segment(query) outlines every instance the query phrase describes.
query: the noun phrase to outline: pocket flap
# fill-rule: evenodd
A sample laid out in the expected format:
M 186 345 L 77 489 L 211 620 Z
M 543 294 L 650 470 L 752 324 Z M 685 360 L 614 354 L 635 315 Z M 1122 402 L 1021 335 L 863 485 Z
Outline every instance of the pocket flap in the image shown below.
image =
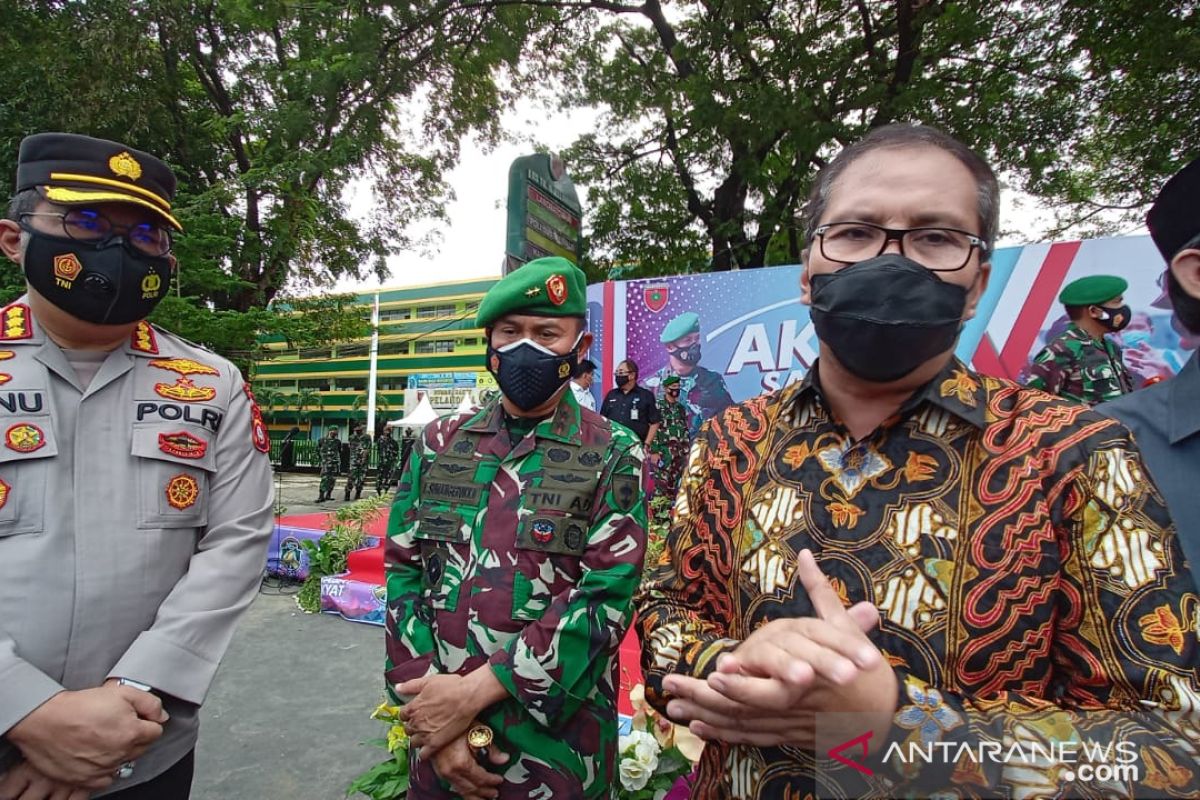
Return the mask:
M 164 424 L 160 423 L 140 423 L 133 426 L 132 456 L 153 459 L 191 466 L 210 472 L 215 470 L 215 448 L 214 435 L 206 428 L 185 423 Z
M 58 455 L 57 444 L 49 414 L 8 420 L 0 430 L 0 463 L 53 457 Z

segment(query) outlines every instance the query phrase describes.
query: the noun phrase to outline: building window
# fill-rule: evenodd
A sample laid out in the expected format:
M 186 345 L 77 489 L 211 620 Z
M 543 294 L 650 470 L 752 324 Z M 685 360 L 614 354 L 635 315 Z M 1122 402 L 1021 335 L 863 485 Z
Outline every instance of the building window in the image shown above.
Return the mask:
M 400 321 L 409 319 L 409 308 L 403 308 L 401 309 L 391 309 L 380 312 L 380 322 Z
M 409 346 L 407 341 L 401 342 L 390 342 L 380 343 L 378 351 L 379 355 L 405 355 L 409 353 Z
M 316 379 L 303 379 L 298 382 L 298 388 L 303 389 L 321 391 L 329 391 L 331 388 L 331 378 L 318 378 Z
M 419 341 L 415 343 L 415 352 L 423 354 L 434 353 L 450 353 L 454 352 L 454 342 L 451 340 L 440 340 L 436 341 Z
M 338 357 L 364 356 L 369 354 L 369 345 L 365 344 L 354 344 L 350 345 L 339 346 L 337 350 Z
M 392 391 L 399 391 L 407 389 L 407 379 L 402 376 L 395 376 L 397 377 L 380 378 L 378 385 L 379 390 Z
M 308 349 L 300 350 L 299 355 L 300 359 L 327 359 L 331 358 L 331 353 L 330 349 L 326 348 L 324 349 Z
M 361 391 L 367 388 L 367 378 L 347 378 L 339 377 L 336 381 L 336 388 L 339 390 L 354 390 Z
M 421 319 L 426 319 L 453 316 L 457 313 L 453 304 L 441 304 L 443 305 L 425 306 L 417 308 L 416 318 Z

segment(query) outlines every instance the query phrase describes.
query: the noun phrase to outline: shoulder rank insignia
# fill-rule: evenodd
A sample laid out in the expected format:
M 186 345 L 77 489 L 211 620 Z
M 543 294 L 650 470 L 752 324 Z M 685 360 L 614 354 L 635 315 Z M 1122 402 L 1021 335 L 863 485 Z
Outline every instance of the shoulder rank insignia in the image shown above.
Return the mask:
M 151 325 L 144 321 L 138 323 L 131 335 L 131 348 L 136 351 L 157 355 L 159 351 L 154 331 Z
M 20 303 L 15 303 L 4 308 L 0 315 L 0 340 L 19 340 L 32 338 L 33 332 L 30 312 L 27 305 Z
M 184 510 L 195 504 L 199 496 L 199 484 L 195 478 L 185 473 L 181 473 L 171 478 L 168 483 L 165 490 L 167 500 L 171 507 L 180 510 Z
M 11 350 L 0 350 L 0 361 L 10 360 L 15 357 L 15 352 Z
M 158 434 L 158 446 L 161 451 L 170 455 L 187 459 L 198 459 L 204 457 L 209 443 L 184 431 L 174 433 Z
M 8 382 L 12 379 L 12 375 L 5 373 L 0 373 L 0 386 Z
M 11 486 L 2 480 L 0 480 L 0 508 L 3 508 L 6 504 L 9 497 Z
M 260 410 L 255 399 L 249 382 L 245 382 L 243 388 L 250 403 L 252 419 L 252 443 L 257 450 L 264 453 L 270 453 L 270 439 Z
M 156 359 L 149 362 L 150 366 L 177 373 L 179 376 L 173 384 L 156 383 L 154 388 L 156 393 L 169 399 L 185 402 L 201 402 L 213 400 L 217 393 L 215 387 L 196 386 L 189 375 L 220 375 L 219 370 L 191 359 L 181 358 L 171 358 L 169 359 Z
M 19 423 L 8 428 L 5 437 L 5 446 L 14 451 L 24 453 L 34 452 L 46 444 L 45 434 L 40 427 L 29 423 Z

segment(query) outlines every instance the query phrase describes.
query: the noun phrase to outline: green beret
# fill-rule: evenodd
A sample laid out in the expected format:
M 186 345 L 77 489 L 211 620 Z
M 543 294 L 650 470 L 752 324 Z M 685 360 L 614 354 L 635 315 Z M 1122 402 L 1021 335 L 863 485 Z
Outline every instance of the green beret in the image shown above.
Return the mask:
M 680 378 L 676 375 L 669 375 L 662 380 L 661 385 L 664 387 L 666 387 L 680 383 Z
M 669 322 L 662 331 L 660 338 L 661 343 L 665 344 L 675 341 L 700 330 L 700 319 L 698 313 L 689 311 L 679 315 Z
M 483 328 L 492 325 L 497 319 L 510 314 L 553 317 L 584 317 L 586 313 L 586 276 L 578 267 L 562 257 L 546 257 L 533 260 L 514 270 L 494 285 L 481 300 L 476 319 L 477 326 Z
M 1058 298 L 1059 302 L 1066 306 L 1084 306 L 1104 303 L 1124 294 L 1128 287 L 1127 281 L 1121 277 L 1106 275 L 1096 275 L 1077 279 L 1063 288 Z

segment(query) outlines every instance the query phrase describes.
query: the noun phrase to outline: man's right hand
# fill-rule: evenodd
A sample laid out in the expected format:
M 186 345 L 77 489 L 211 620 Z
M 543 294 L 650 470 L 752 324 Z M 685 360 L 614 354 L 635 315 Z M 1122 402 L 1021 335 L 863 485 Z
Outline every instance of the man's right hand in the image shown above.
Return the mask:
M 88 790 L 51 780 L 36 770 L 28 762 L 24 761 L 0 776 L 0 800 L 87 800 L 90 794 Z
M 167 716 L 159 699 L 155 695 L 125 686 L 109 685 L 93 689 L 61 692 L 42 704 L 9 730 L 7 736 L 34 769 L 51 779 L 91 789 L 101 789 L 111 784 L 115 772 L 123 762 L 135 759 L 162 735 Z
M 467 737 L 463 735 L 437 752 L 432 759 L 432 764 L 438 776 L 449 783 L 454 791 L 461 796 L 462 800 L 488 800 L 499 797 L 498 787 L 504 782 L 502 777 L 488 771 L 476 761 L 474 752 L 467 741 Z M 509 756 L 493 745 L 487 748 L 489 761 L 496 766 L 502 765 L 509 760 Z

